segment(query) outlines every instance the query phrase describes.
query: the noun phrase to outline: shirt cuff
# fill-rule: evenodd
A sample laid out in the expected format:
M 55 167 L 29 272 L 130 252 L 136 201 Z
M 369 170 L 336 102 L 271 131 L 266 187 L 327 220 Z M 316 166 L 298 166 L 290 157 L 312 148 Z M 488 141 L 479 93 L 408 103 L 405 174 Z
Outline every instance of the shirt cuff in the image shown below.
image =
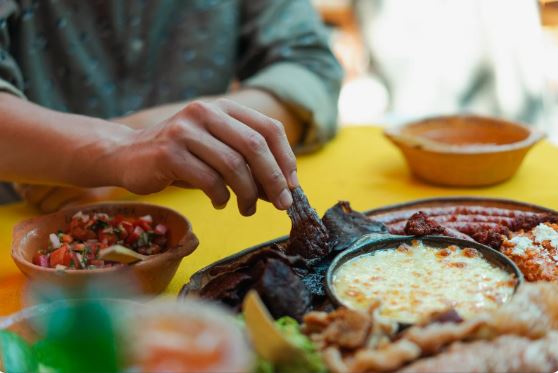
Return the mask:
M 242 82 L 242 86 L 263 89 L 273 94 L 302 120 L 305 126 L 301 143 L 293 148 L 298 152 L 306 152 L 314 150 L 322 145 L 334 136 L 337 128 L 337 98 L 330 95 L 327 88 L 320 80 L 318 76 L 298 64 L 287 62 L 274 64 L 248 79 Z
M 22 91 L 17 88 L 13 85 L 6 81 L 7 80 L 0 79 L 0 92 L 5 92 L 10 93 L 19 97 L 23 99 L 27 99 L 26 98 Z

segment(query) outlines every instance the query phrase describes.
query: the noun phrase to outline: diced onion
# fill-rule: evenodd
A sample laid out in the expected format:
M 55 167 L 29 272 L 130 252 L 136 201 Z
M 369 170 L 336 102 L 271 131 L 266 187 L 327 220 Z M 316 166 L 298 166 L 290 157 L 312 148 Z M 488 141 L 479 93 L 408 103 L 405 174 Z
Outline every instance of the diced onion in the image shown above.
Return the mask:
M 90 218 L 88 214 L 83 214 L 82 211 L 78 211 L 73 217 L 73 219 L 75 219 L 84 223 L 86 223 L 88 222 Z
M 142 217 L 139 219 L 150 223 L 154 222 L 153 221 L 153 219 L 151 215 L 146 215 Z
M 57 249 L 58 248 L 62 245 L 61 244 L 59 237 L 56 234 L 52 233 L 49 236 L 50 241 L 52 245 L 52 247 Z

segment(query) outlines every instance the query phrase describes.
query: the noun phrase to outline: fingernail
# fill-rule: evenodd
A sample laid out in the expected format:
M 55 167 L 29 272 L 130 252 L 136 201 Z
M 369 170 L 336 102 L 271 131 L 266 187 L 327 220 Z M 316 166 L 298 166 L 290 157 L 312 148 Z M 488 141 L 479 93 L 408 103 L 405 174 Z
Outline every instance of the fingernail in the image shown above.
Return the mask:
M 214 208 L 220 210 L 224 209 L 226 207 L 227 203 L 228 202 L 224 202 L 226 203 L 220 204 L 213 203 Z
M 290 183 L 290 187 L 296 187 L 300 185 L 299 182 L 296 170 L 294 171 L 292 171 L 289 178 Z
M 288 189 L 284 189 L 280 194 L 278 198 L 278 201 L 276 206 L 280 209 L 284 209 L 284 210 L 290 207 L 293 202 L 292 196 L 290 191 Z

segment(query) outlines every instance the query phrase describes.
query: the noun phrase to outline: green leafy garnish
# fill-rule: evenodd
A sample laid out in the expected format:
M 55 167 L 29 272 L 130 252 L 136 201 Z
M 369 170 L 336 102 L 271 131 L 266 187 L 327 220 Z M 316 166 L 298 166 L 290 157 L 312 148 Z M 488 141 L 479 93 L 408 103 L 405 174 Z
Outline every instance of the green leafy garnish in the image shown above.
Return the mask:
M 297 373 L 326 373 L 327 369 L 313 343 L 308 337 L 301 332 L 299 323 L 295 319 L 285 316 L 276 320 L 275 324 L 284 336 L 295 346 L 303 352 L 304 359 L 294 359 L 290 363 L 274 364 L 259 357 L 256 363 L 255 372 L 260 373 L 288 372 Z
M 146 232 L 142 232 L 139 237 L 137 245 L 140 247 L 147 246 L 148 246 L 150 242 L 150 238 L 148 233 Z

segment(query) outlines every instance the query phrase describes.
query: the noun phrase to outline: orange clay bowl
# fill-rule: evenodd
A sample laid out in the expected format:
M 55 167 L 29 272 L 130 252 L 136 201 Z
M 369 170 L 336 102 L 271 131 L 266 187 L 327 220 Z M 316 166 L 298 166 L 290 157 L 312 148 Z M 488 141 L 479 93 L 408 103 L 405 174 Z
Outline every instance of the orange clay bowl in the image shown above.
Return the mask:
M 526 154 L 544 135 L 538 131 L 520 124 L 493 118 L 469 115 L 435 117 L 407 124 L 401 127 L 386 129 L 385 134 L 402 152 L 413 174 L 424 181 L 445 186 L 483 186 L 495 184 L 505 181 L 514 175 Z
M 198 245 L 198 240 L 192 231 L 191 225 L 187 219 L 175 211 L 161 206 L 139 203 L 116 202 L 112 203 L 96 204 L 66 209 L 52 214 L 31 219 L 18 224 L 13 230 L 12 257 L 19 269 L 38 286 L 61 288 L 69 295 L 75 294 L 82 296 L 84 291 L 97 284 L 103 284 L 116 287 L 129 289 L 135 295 L 155 295 L 161 293 L 167 286 L 176 272 L 182 258 L 192 253 Z M 169 239 L 166 252 L 149 256 L 146 260 L 129 265 L 107 268 L 81 270 L 71 269 L 60 270 L 41 267 L 32 263 L 32 257 L 38 250 L 47 246 L 49 241 L 48 234 L 67 229 L 73 215 L 79 211 L 90 213 L 100 212 L 114 216 L 118 214 L 134 217 L 140 217 L 148 214 L 153 217 L 154 222 L 165 224 L 168 228 Z

